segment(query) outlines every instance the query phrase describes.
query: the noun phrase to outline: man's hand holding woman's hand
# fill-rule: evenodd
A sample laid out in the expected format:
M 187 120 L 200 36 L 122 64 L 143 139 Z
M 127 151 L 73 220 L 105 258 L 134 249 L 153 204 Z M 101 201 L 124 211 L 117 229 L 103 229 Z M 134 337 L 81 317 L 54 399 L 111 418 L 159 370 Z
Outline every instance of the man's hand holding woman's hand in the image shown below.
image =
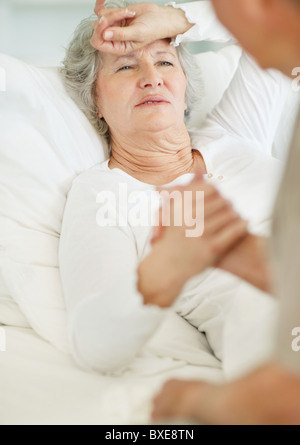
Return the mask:
M 193 25 L 189 23 L 183 10 L 167 6 L 160 6 L 150 3 L 141 3 L 118 9 L 104 8 L 104 0 L 98 0 L 95 9 L 96 14 L 100 17 L 94 25 L 94 34 L 91 40 L 92 46 L 102 52 L 109 52 L 118 55 L 130 53 L 139 49 L 157 40 L 176 37 L 179 34 L 187 32 Z
M 238 243 L 248 235 L 247 224 L 234 210 L 230 202 L 223 198 L 214 186 L 206 182 L 201 175 L 197 175 L 189 186 L 167 189 L 170 193 L 176 191 L 181 193 L 167 204 L 171 217 L 169 226 L 162 226 L 164 208 L 160 212 L 160 225 L 155 231 L 152 246 L 152 250 L 148 257 L 144 259 L 139 266 L 138 273 L 139 278 L 138 287 L 143 296 L 146 304 L 155 304 L 165 308 L 172 305 L 188 279 L 202 272 L 207 268 L 217 265 L 223 256 Z M 185 224 L 185 215 L 181 218 L 183 222 L 181 226 L 176 225 L 173 216 L 177 200 L 184 202 L 184 192 L 191 192 L 192 200 L 189 204 L 189 212 L 193 209 L 193 216 L 197 215 L 197 206 L 199 206 L 199 198 L 196 192 L 204 192 L 204 231 L 201 236 L 193 237 L 187 237 L 187 233 L 192 229 Z

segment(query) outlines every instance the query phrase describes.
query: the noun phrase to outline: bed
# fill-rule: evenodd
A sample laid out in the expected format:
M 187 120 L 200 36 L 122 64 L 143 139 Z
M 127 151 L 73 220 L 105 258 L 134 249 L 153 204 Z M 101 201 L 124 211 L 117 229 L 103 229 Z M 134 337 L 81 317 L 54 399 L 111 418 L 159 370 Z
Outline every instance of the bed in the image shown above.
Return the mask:
M 69 353 L 66 329 L 66 316 L 59 274 L 58 249 L 60 230 L 65 202 L 73 179 L 80 173 L 107 158 L 108 152 L 106 144 L 96 133 L 82 113 L 65 93 L 57 68 L 37 68 L 5 55 L 0 55 L 0 314 L 0 425 L 42 424 L 127 425 L 150 423 L 151 400 L 165 380 L 172 378 L 194 378 L 215 382 L 223 382 L 224 374 L 221 363 L 214 357 L 204 336 L 170 310 L 167 318 L 126 372 L 118 375 L 104 375 L 79 368 Z M 206 116 L 221 99 L 238 66 L 242 50 L 233 45 L 219 51 L 200 54 L 194 59 L 202 66 L 205 94 L 192 111 L 190 126 L 199 126 Z M 291 136 L 294 111 L 299 104 L 292 93 L 286 104 L 287 112 L 282 117 L 270 155 L 284 159 Z M 265 358 L 263 350 L 257 359 Z
M 222 380 L 222 372 L 216 359 L 211 358 L 204 346 L 201 353 L 201 342 L 198 349 L 198 365 L 188 364 L 186 359 L 174 359 L 157 355 L 149 350 L 139 357 L 128 371 L 123 376 L 106 376 L 83 370 L 76 366 L 70 356 L 61 352 L 40 337 L 31 328 L 6 327 L 6 352 L 0 355 L 1 378 L 0 385 L 1 396 L 0 409 L 0 425 L 30 424 L 55 425 L 73 424 L 94 425 L 110 425 L 143 424 L 148 423 L 151 410 L 151 399 L 165 379 L 174 377 L 179 378 L 198 378 L 217 382 Z

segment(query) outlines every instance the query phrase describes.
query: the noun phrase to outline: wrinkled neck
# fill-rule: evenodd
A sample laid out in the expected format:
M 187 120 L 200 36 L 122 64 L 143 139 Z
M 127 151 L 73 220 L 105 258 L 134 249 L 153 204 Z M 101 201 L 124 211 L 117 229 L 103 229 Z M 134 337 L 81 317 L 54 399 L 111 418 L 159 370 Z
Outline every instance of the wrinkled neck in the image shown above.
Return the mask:
M 201 169 L 202 173 L 206 173 L 205 165 L 201 154 L 197 151 L 192 150 L 190 137 L 185 127 L 182 131 L 164 132 L 153 134 L 149 133 L 141 135 L 134 135 L 134 138 L 122 137 L 112 137 L 112 155 L 109 164 L 110 169 L 119 168 L 140 181 L 157 186 L 167 184 L 171 182 L 178 177 L 187 173 L 195 173 L 196 169 Z

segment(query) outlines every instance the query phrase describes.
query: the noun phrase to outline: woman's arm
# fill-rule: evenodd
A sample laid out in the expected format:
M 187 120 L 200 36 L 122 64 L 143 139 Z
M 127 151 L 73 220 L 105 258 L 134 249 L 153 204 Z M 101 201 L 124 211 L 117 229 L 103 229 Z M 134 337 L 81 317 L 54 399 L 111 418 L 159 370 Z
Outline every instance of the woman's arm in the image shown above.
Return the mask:
M 253 58 L 244 52 L 232 81 L 224 95 L 221 101 L 213 111 L 206 123 L 201 129 L 201 136 L 208 135 L 214 142 L 219 139 L 223 139 L 225 135 L 232 136 L 242 144 L 248 144 L 271 154 L 273 141 L 290 92 L 290 80 L 276 70 L 262 70 Z M 230 43 L 237 43 L 235 39 L 223 25 L 218 20 L 211 2 L 196 2 L 175 6 L 185 11 L 186 17 L 190 22 L 194 16 L 196 25 L 182 35 L 177 36 L 175 44 L 194 41 L 206 41 Z
M 118 371 L 128 366 L 157 327 L 164 315 L 164 311 L 156 307 L 144 307 L 141 295 L 136 290 L 138 257 L 134 237 L 128 227 L 99 227 L 99 213 L 100 205 L 97 201 L 97 191 L 88 184 L 77 182 L 73 186 L 68 199 L 64 217 L 60 246 L 60 268 L 64 294 L 66 299 L 69 337 L 73 354 L 76 360 L 81 366 L 107 373 Z
M 230 33 L 223 27 L 216 17 L 211 3 L 207 1 L 200 1 L 180 5 L 176 5 L 173 1 L 170 6 L 159 6 L 149 3 L 143 3 L 132 5 L 122 9 L 105 9 L 99 10 L 97 7 L 97 12 L 100 18 L 100 22 L 95 23 L 95 32 L 91 42 L 93 46 L 101 51 L 119 54 L 125 54 L 138 49 L 156 40 L 168 38 L 176 38 L 175 44 L 177 45 L 182 41 L 200 41 L 204 40 L 208 41 L 229 42 L 234 40 Z M 126 26 L 123 25 L 126 20 Z
M 238 68 L 232 81 L 219 104 L 215 108 L 201 129 L 201 138 L 206 137 L 209 144 L 210 140 L 214 145 L 219 139 L 224 147 L 228 146 L 228 155 L 230 155 L 230 145 L 238 143 L 242 148 L 245 144 L 254 148 L 261 150 L 265 153 L 271 153 L 275 135 L 290 91 L 290 83 L 288 79 L 279 72 L 274 70 L 263 71 L 252 58 L 243 52 Z
M 175 37 L 177 34 L 186 32 L 193 26 L 186 18 L 184 11 L 169 7 L 164 7 L 149 3 L 141 3 L 129 6 L 128 8 L 116 9 L 110 8 L 104 9 L 98 12 L 100 20 L 96 22 L 94 27 L 95 31 L 91 41 L 92 46 L 102 52 L 108 52 L 119 55 L 129 53 L 137 50 L 157 40 Z

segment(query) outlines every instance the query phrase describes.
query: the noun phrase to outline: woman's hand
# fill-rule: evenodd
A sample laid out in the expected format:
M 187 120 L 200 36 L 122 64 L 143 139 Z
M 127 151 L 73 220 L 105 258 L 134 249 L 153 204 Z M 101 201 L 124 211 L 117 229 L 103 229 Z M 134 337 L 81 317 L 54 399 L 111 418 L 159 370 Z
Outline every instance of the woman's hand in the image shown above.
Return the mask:
M 126 54 L 137 50 L 157 40 L 168 38 L 172 38 L 189 30 L 193 25 L 189 23 L 183 10 L 171 7 L 171 6 L 162 7 L 149 3 L 143 3 L 132 5 L 127 8 L 115 9 L 110 8 L 100 9 L 104 2 L 98 0 L 95 11 L 100 18 L 94 25 L 94 34 L 91 40 L 91 45 L 102 52 L 109 52 L 118 55 Z
M 96 4 L 94 10 L 95 14 L 97 14 L 98 16 L 99 11 L 105 7 L 105 0 L 96 0 Z
M 154 236 L 151 253 L 140 264 L 138 270 L 138 290 L 143 295 L 145 304 L 153 304 L 163 307 L 171 306 L 179 294 L 188 279 L 219 263 L 222 257 L 239 242 L 247 236 L 247 224 L 233 209 L 231 204 L 221 196 L 215 187 L 205 181 L 202 176 L 197 176 L 189 186 L 168 189 L 169 193 L 176 192 L 175 199 L 170 200 L 162 209 L 159 216 L 160 224 Z M 190 222 L 192 213 L 195 224 L 195 229 L 191 230 Z M 204 212 L 203 214 L 203 195 L 196 192 L 204 192 Z M 185 208 L 184 202 L 188 202 L 188 206 Z M 176 225 L 176 220 L 183 223 Z M 187 219 L 184 213 L 189 213 Z M 170 218 L 164 213 L 169 213 Z M 177 214 L 182 211 L 182 215 Z

